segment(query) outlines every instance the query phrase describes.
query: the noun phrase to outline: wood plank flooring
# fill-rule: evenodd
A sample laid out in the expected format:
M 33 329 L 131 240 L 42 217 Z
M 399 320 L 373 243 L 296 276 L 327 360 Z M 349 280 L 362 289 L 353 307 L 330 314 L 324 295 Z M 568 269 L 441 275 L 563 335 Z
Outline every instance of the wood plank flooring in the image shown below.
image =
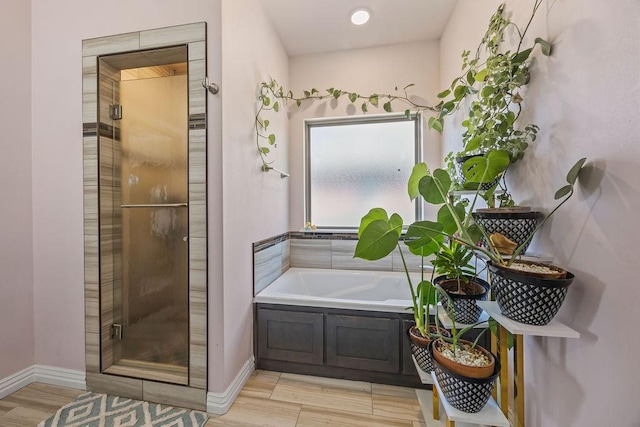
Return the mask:
M 205 427 L 223 426 L 236 427 L 266 426 L 281 427 L 303 427 L 326 426 L 355 427 L 426 427 L 413 389 L 402 387 L 264 371 L 256 371 L 251 376 L 227 414 L 220 416 L 211 415 Z M 52 415 L 60 407 L 72 401 L 85 391 L 34 383 L 0 400 L 0 427 L 35 427 L 41 421 Z

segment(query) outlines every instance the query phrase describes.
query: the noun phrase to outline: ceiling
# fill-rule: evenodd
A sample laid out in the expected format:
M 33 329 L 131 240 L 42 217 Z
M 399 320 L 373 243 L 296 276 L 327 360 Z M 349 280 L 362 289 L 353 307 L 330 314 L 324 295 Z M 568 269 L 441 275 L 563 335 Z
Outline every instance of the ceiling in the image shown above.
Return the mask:
M 261 1 L 279 36 L 287 53 L 292 56 L 315 53 L 396 44 L 424 40 L 439 40 L 457 0 L 263 0 Z M 362 26 L 355 26 L 350 21 L 350 12 L 359 7 L 367 7 L 371 12 L 371 17 L 368 23 Z

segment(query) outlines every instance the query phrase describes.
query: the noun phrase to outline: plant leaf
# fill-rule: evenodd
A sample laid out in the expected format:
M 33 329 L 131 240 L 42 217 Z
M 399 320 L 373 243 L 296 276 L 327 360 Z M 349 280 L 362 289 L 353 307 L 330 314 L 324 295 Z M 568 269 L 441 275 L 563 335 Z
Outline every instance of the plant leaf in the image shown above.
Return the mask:
M 270 151 L 271 150 L 267 147 L 260 147 L 260 152 L 262 152 L 264 154 L 268 154 Z
M 412 118 L 411 117 L 411 111 L 410 109 L 406 109 L 405 112 L 405 117 L 408 119 Z
M 517 65 L 518 65 L 527 60 L 533 48 L 529 48 L 522 51 L 515 55 L 515 56 L 512 60 L 512 64 Z
M 458 229 L 457 225 L 453 216 L 447 205 L 443 205 L 439 210 L 437 216 L 437 221 L 442 225 L 444 233 L 451 235 L 455 233 Z M 453 208 L 455 214 L 461 222 L 464 220 L 465 212 L 465 207 L 460 203 Z
M 275 112 L 279 112 L 279 103 L 276 101 L 273 105 L 273 109 Z
M 302 103 L 300 99 L 296 100 L 296 106 L 299 107 L 300 107 L 301 103 Z
M 496 178 L 501 173 L 505 171 L 508 166 L 510 161 L 508 152 L 504 150 L 492 150 L 484 156 L 479 156 L 473 157 L 464 162 L 462 167 L 464 175 L 467 181 L 478 183 L 490 182 Z
M 379 220 L 375 220 L 367 225 L 362 231 L 356 246 L 354 257 L 370 260 L 377 260 L 385 257 L 391 253 L 397 245 L 400 233 L 392 227 L 389 221 Z
M 436 169 L 432 175 L 423 176 L 419 183 L 419 192 L 428 203 L 437 204 L 445 203 L 447 195 L 451 186 L 451 179 L 449 176 L 448 172 L 442 169 Z
M 539 37 L 538 36 L 535 40 L 535 44 L 539 44 L 541 48 L 541 52 L 546 56 L 550 56 L 552 52 L 552 44 L 547 41 Z
M 437 222 L 429 221 L 417 221 L 410 225 L 405 235 L 405 244 L 409 247 L 414 249 L 421 248 L 424 255 L 426 256 L 437 252 L 444 241 L 444 236 L 442 232 L 442 225 Z
M 487 73 L 487 69 L 483 69 L 475 75 L 475 81 L 477 82 L 481 82 L 485 80 Z
M 274 145 L 276 141 L 276 137 L 275 134 L 272 134 L 268 135 L 268 141 L 270 145 Z
M 392 112 L 392 108 L 391 103 L 390 101 L 383 103 L 383 108 L 385 112 Z
M 567 182 L 571 185 L 574 185 L 586 160 L 586 158 L 582 158 L 576 162 L 569 171 L 566 178 Z
M 433 129 L 439 132 L 442 132 L 443 128 L 443 122 L 441 119 L 434 117 L 430 117 L 428 121 L 428 124 L 429 128 Z
M 437 94 L 437 97 L 443 99 L 441 98 L 446 98 L 451 92 L 451 90 L 447 89 Z
M 369 101 L 373 106 L 377 107 L 378 105 L 378 95 L 376 94 L 369 96 Z
M 572 190 L 572 185 L 568 184 L 556 191 L 555 196 L 554 194 L 554 199 L 557 200 L 565 196 L 571 192 Z
M 356 101 L 358 97 L 358 94 L 354 93 L 350 93 L 349 95 L 349 99 L 352 103 Z
M 389 219 L 386 211 L 382 208 L 372 208 L 366 215 L 361 218 L 360 225 L 358 232 L 358 238 L 366 227 L 369 224 L 374 221 L 379 220 L 388 221 Z
M 266 118 L 263 122 L 263 127 L 265 131 L 268 127 L 270 123 L 271 122 L 267 119 Z
M 408 193 L 410 200 L 414 200 L 419 194 L 419 183 L 422 178 L 428 174 L 428 168 L 426 163 L 422 162 L 415 165 L 412 170 L 408 183 Z
M 368 109 L 366 102 L 364 102 L 361 107 L 363 113 L 365 113 L 369 110 Z
M 436 292 L 434 287 L 431 282 L 425 280 L 420 282 L 416 287 L 416 295 L 421 295 L 424 297 L 420 303 L 422 306 L 431 305 L 436 305 Z M 429 296 L 429 298 L 426 297 Z

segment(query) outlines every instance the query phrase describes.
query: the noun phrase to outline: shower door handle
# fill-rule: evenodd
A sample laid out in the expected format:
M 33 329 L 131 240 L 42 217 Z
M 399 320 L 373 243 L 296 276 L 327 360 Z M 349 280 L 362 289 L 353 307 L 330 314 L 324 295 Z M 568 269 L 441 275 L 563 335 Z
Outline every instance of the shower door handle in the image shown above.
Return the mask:
M 184 202 L 186 203 L 178 203 L 156 204 L 121 204 L 120 207 L 123 208 L 149 208 L 170 207 L 188 207 L 188 203 Z

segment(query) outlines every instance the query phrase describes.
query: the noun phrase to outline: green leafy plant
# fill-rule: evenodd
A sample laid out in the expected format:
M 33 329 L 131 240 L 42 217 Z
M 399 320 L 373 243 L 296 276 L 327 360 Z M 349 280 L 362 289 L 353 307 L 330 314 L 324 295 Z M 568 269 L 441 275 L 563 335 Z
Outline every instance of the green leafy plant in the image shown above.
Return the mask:
M 373 109 L 381 108 L 385 112 L 390 113 L 395 111 L 401 104 L 405 115 L 409 118 L 412 113 L 427 111 L 435 112 L 437 108 L 418 103 L 411 96 L 408 91 L 415 84 L 408 84 L 401 89 L 395 88 L 396 94 L 382 93 L 362 94 L 352 91 L 332 87 L 322 91 L 315 88 L 304 90 L 302 94 L 294 94 L 291 90 L 287 90 L 274 79 L 260 83 L 257 97 L 258 105 L 255 120 L 256 145 L 263 164 L 263 170 L 268 171 L 272 162 L 268 160 L 268 156 L 272 149 L 277 147 L 277 134 L 269 132 L 270 121 L 264 117 L 267 112 L 277 113 L 290 105 L 301 106 L 306 102 L 323 101 L 321 100 L 347 98 L 351 104 L 358 104 L 362 113 L 366 113 Z
M 462 73 L 451 82 L 450 87 L 437 94 L 442 100 L 437 106 L 439 114 L 429 120 L 429 127 L 442 132 L 445 117 L 468 106 L 467 118 L 461 123 L 465 129 L 462 138 L 463 148 L 458 153 L 451 152 L 445 159 L 449 172 L 461 190 L 462 186 L 454 173 L 454 160 L 462 156 L 476 154 L 485 154 L 493 150 L 505 150 L 509 155 L 509 165 L 522 159 L 530 143 L 536 139 L 539 128 L 535 123 L 518 126 L 517 121 L 521 114 L 523 98 L 521 88 L 529 82 L 531 70 L 531 56 L 535 46 L 539 45 L 544 56 L 551 55 L 552 45 L 542 38 L 536 38 L 531 46 L 524 46 L 525 37 L 542 0 L 536 0 L 526 28 L 522 29 L 506 16 L 504 4 L 500 5 L 490 20 L 488 28 L 473 57 L 470 51 L 462 52 Z M 498 198 L 501 206 L 511 206 L 515 204 L 508 191 L 506 180 L 502 179 L 497 184 L 503 192 Z M 513 50 L 504 50 L 505 32 L 511 28 L 517 35 L 517 47 Z M 471 168 L 465 163 L 464 169 Z M 492 201 L 493 195 L 486 199 Z
M 432 265 L 436 274 L 443 275 L 448 279 L 453 279 L 457 281 L 458 287 L 458 293 L 460 293 L 461 283 L 468 283 L 470 279 L 476 277 L 476 267 L 470 262 L 473 257 L 473 253 L 470 249 L 454 240 L 449 240 L 447 244 L 443 244 L 432 262 Z

